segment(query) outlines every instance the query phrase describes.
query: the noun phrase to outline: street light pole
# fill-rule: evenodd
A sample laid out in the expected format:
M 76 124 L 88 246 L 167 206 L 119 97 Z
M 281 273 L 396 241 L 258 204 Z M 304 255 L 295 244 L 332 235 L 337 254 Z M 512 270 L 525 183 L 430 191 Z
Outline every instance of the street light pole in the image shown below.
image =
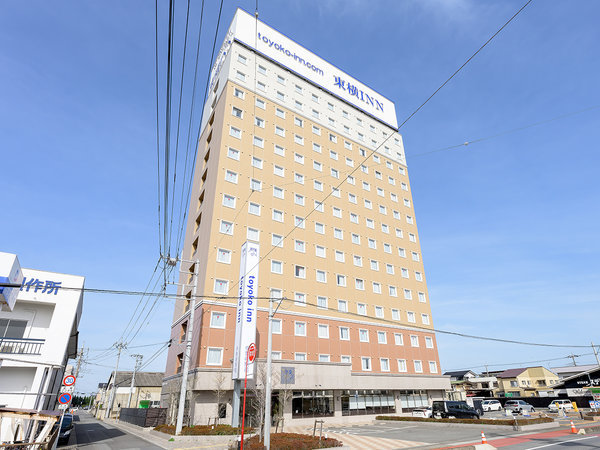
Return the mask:
M 118 353 L 115 370 L 113 382 L 113 388 L 111 392 L 108 408 L 106 409 L 105 418 L 109 418 L 114 402 L 115 394 L 117 387 L 116 383 L 119 364 L 121 352 L 127 346 L 123 342 L 119 342 L 115 345 L 118 350 Z
M 196 303 L 196 297 L 198 280 L 199 266 L 199 260 L 193 261 L 194 265 L 192 288 L 192 296 L 186 336 L 186 344 L 183 361 L 181 386 L 179 400 L 175 434 L 179 435 L 182 429 L 186 395 L 188 374 L 189 374 L 189 362 L 191 351 L 193 331 L 194 318 Z
M 129 356 L 134 357 L 135 357 L 136 361 L 133 372 L 132 377 L 131 384 L 128 397 L 127 403 L 127 407 L 130 408 L 132 404 L 130 404 L 135 381 L 136 372 L 139 368 L 141 366 L 141 362 L 143 358 L 143 355 L 139 354 L 134 354 Z

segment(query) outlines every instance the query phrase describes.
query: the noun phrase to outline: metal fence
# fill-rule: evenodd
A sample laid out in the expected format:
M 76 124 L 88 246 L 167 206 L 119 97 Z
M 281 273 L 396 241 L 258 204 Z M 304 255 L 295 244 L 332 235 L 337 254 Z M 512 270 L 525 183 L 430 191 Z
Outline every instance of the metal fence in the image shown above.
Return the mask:
M 167 408 L 121 408 L 119 419 L 124 422 L 130 423 L 142 427 L 155 427 L 166 423 L 167 412 Z

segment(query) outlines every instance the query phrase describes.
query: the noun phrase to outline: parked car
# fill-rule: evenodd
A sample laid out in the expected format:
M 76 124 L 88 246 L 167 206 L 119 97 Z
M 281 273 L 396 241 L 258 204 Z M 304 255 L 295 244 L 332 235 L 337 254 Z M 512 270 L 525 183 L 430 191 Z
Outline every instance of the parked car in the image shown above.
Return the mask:
M 412 410 L 412 416 L 415 417 L 428 418 L 432 417 L 432 409 L 431 405 L 426 407 L 420 408 L 416 408 Z
M 483 411 L 498 411 L 502 410 L 502 406 L 501 403 L 497 400 L 483 400 L 482 405 Z
M 458 418 L 479 419 L 480 416 L 476 410 L 463 401 L 434 401 L 432 405 L 432 415 L 436 418 Z
M 73 415 L 71 414 L 65 413 L 62 422 L 59 433 L 58 442 L 61 443 L 66 443 L 69 439 L 71 432 L 73 428 Z
M 573 410 L 573 406 L 571 402 L 571 401 L 565 399 L 562 399 L 558 400 L 553 400 L 548 406 L 549 410 L 555 412 L 556 412 L 560 410 Z
M 519 414 L 524 412 L 528 412 L 530 413 L 535 411 L 534 407 L 522 400 L 510 400 L 505 403 L 504 407 L 506 411 L 510 411 Z

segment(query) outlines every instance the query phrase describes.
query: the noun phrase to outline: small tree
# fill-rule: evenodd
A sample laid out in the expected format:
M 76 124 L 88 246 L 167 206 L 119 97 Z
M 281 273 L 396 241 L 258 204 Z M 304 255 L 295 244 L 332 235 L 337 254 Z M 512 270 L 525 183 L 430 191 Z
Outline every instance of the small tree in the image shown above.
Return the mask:
M 217 406 L 216 407 L 216 424 L 220 423 L 221 413 L 221 401 L 225 395 L 226 391 L 225 387 L 226 385 L 227 377 L 225 373 L 221 371 L 215 373 L 214 378 L 215 385 L 215 389 L 213 389 L 216 399 Z

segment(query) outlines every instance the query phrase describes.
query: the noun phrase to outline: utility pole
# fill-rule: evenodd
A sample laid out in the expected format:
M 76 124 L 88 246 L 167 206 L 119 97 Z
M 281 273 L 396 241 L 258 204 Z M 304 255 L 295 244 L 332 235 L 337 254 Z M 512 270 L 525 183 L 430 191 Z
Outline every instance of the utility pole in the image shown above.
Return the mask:
M 198 259 L 194 261 L 185 261 L 194 263 L 194 268 L 192 286 L 192 296 L 187 328 L 186 344 L 183 361 L 181 386 L 176 425 L 175 435 L 179 435 L 182 429 L 187 387 L 187 382 L 189 371 L 190 359 L 193 333 L 194 317 L 196 305 L 196 299 L 199 268 L 199 261 Z
M 115 345 L 118 350 L 118 354 L 116 364 L 113 381 L 113 388 L 111 391 L 108 407 L 105 414 L 105 418 L 109 418 L 111 411 L 113 407 L 115 394 L 117 387 L 116 382 L 121 352 L 127 346 L 123 342 L 119 342 Z
M 597 350 L 596 349 L 593 342 L 591 342 L 592 349 L 593 351 L 598 365 L 600 366 L 600 361 Z
M 84 349 L 84 347 L 82 347 L 78 355 L 78 360 L 76 369 L 74 374 L 76 379 L 78 378 L 79 373 L 83 357 Z
M 271 297 L 269 300 L 268 329 L 268 339 L 267 362 L 266 374 L 265 399 L 265 403 L 264 438 L 263 442 L 266 450 L 270 450 L 271 415 L 271 409 L 272 375 L 271 373 L 272 369 L 272 331 L 273 309 L 273 300 Z
M 127 407 L 129 408 L 132 406 L 130 405 L 133 389 L 134 389 L 135 377 L 137 371 L 140 368 L 142 359 L 143 359 L 143 355 L 139 354 L 134 354 L 129 356 L 136 358 L 136 362 L 134 368 L 129 393 L 127 403 Z
M 576 366 L 576 362 L 575 357 L 579 356 L 578 355 L 570 354 L 572 355 L 568 355 L 568 357 L 572 358 L 573 362 L 573 365 Z

